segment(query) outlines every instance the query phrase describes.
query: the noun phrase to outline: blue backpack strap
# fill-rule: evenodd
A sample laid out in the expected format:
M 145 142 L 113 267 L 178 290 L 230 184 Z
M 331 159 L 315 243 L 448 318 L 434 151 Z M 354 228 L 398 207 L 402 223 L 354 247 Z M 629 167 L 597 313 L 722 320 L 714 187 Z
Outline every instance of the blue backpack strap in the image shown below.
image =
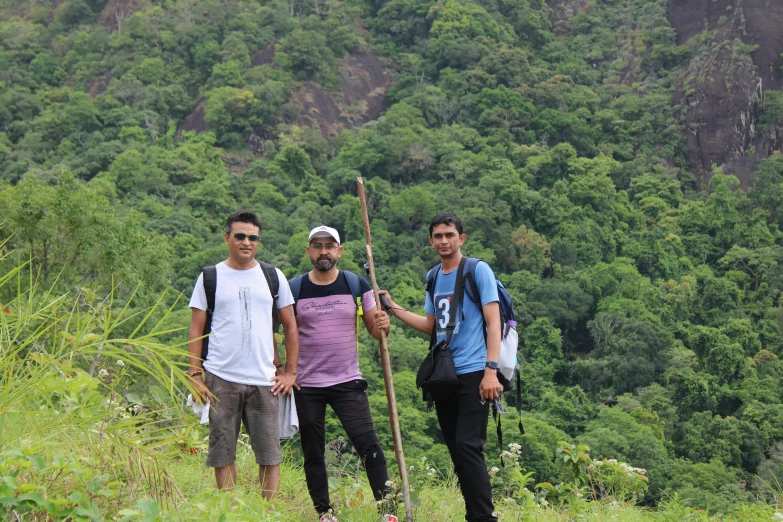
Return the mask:
M 425 278 L 426 292 L 430 297 L 430 299 L 434 307 L 434 290 L 437 277 L 443 265 L 439 264 L 429 270 Z M 435 346 L 437 321 L 437 319 L 431 332 L 430 345 L 430 349 Z
M 202 268 L 202 281 L 206 296 L 207 303 L 206 318 L 203 335 L 209 335 L 211 332 L 211 325 L 215 307 L 216 285 L 216 266 L 209 266 Z M 205 337 L 202 341 L 202 360 L 206 360 L 208 352 L 209 337 Z
M 344 274 L 354 300 L 358 307 L 361 302 L 362 295 L 361 288 L 361 281 L 359 276 L 352 272 L 344 270 L 340 271 Z
M 425 278 L 426 291 L 430 296 L 431 299 L 434 303 L 434 289 L 437 277 L 439 275 L 442 265 L 438 264 L 429 270 Z
M 474 275 L 478 263 L 483 261 L 477 258 L 468 258 L 466 262 L 463 276 L 467 283 L 465 286 L 465 291 L 467 295 L 477 306 L 483 315 L 483 307 L 481 301 L 480 293 Z
M 294 300 L 294 311 L 296 315 L 296 307 L 299 297 L 301 291 L 301 287 L 304 274 L 292 278 L 289 282 L 289 286 Z

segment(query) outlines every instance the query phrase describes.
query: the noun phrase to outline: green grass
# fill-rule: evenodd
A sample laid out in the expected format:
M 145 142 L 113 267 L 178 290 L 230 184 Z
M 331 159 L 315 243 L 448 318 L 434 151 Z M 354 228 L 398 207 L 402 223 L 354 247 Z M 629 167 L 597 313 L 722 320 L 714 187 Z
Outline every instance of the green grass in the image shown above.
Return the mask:
M 242 435 L 238 450 L 238 484 L 234 492 L 217 492 L 212 470 L 204 465 L 207 429 L 183 405 L 188 383 L 183 371 L 183 347 L 161 342 L 172 334 L 164 326 L 171 310 L 161 310 L 160 302 L 147 310 L 132 309 L 132 299 L 118 307 L 110 296 L 102 300 L 88 293 L 60 297 L 39 289 L 32 278 L 22 281 L 19 266 L 0 274 L 0 287 L 16 286 L 16 298 L 6 301 L 10 313 L 0 313 L 0 507 L 0 511 L 7 520 L 142 520 L 242 520 L 288 522 L 315 520 L 295 440 L 285 443 L 280 496 L 269 504 L 260 495 L 256 466 L 246 437 Z M 687 499 L 673 499 L 651 510 L 611 500 L 588 502 L 580 495 L 567 495 L 560 506 L 549 505 L 520 485 L 530 479 L 512 462 L 496 476 L 509 478 L 497 491 L 496 508 L 502 521 L 616 520 L 621 521 L 728 520 L 783 520 L 773 507 L 765 504 L 742 506 L 734 513 L 717 517 L 685 507 Z M 452 474 L 440 474 L 421 461 L 408 463 L 416 521 L 445 522 L 464 520 L 464 503 Z M 331 499 L 342 522 L 375 522 L 379 519 L 364 473 L 358 469 L 355 455 L 330 466 Z
M 44 487 L 50 500 L 65 499 L 74 491 L 88 491 L 90 482 L 101 476 L 107 477 L 103 484 L 104 492 L 91 495 L 102 519 L 151 520 L 242 520 L 288 522 L 316 520 L 307 492 L 302 466 L 290 455 L 297 440 L 286 442 L 283 448 L 288 457 L 282 466 L 281 495 L 269 504 L 261 497 L 252 450 L 244 440 L 239 443 L 237 464 L 238 484 L 234 492 L 216 491 L 212 469 L 205 467 L 202 435 L 206 434 L 204 427 L 194 430 L 196 444 L 161 445 L 149 450 L 140 443 L 137 448 L 117 447 L 129 441 L 112 436 L 101 438 L 95 427 L 82 426 L 72 418 L 60 429 L 52 429 L 51 411 L 30 417 L 6 414 L 8 439 L 0 456 L 0 480 L 9 474 L 8 455 L 18 448 L 27 448 L 26 454 L 38 456 L 47 465 L 56 460 L 56 454 L 64 455 L 66 471 L 59 473 L 49 470 L 38 474 L 34 464 L 20 470 L 15 479 L 19 486 Z M 500 521 L 561 521 L 565 520 L 618 521 L 732 520 L 740 521 L 774 520 L 775 509 L 765 505 L 747 506 L 739 512 L 716 517 L 684 507 L 681 502 L 668 502 L 656 509 L 641 508 L 610 501 L 592 502 L 576 500 L 558 509 L 535 504 L 531 498 L 526 503 L 511 499 L 496 499 Z M 410 475 L 415 500 L 414 514 L 416 521 L 445 522 L 464 520 L 464 503 L 453 479 L 435 480 L 424 470 L 415 466 Z M 356 475 L 351 468 L 351 474 L 333 478 L 332 499 L 342 522 L 376 522 L 379 518 L 363 472 Z M 195 426 L 196 418 L 192 415 L 183 420 Z M 198 453 L 192 455 L 190 447 L 197 447 Z M 29 520 L 47 520 L 33 517 Z

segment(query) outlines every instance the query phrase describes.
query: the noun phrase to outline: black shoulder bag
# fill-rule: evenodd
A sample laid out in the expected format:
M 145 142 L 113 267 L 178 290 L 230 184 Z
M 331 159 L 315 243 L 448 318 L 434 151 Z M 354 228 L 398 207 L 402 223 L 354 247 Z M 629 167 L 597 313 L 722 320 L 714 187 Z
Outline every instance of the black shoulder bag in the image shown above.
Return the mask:
M 433 326 L 430 344 L 430 350 L 422 363 L 417 373 L 416 382 L 417 387 L 422 389 L 423 398 L 428 404 L 428 411 L 432 409 L 433 402 L 443 401 L 455 395 L 458 382 L 450 344 L 453 335 L 457 313 L 461 303 L 464 286 L 462 274 L 466 258 L 462 257 L 456 276 L 456 282 L 449 309 L 449 321 L 446 327 L 446 339 L 435 344 L 436 337 L 437 321 Z

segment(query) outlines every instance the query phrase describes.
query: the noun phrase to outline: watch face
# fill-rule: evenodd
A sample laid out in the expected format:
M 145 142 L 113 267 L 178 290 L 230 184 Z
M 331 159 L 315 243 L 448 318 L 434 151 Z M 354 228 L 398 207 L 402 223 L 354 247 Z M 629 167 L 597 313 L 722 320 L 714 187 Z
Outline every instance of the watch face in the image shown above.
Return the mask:
M 498 363 L 493 361 L 490 361 L 486 362 L 486 367 L 492 369 L 497 369 L 498 367 Z

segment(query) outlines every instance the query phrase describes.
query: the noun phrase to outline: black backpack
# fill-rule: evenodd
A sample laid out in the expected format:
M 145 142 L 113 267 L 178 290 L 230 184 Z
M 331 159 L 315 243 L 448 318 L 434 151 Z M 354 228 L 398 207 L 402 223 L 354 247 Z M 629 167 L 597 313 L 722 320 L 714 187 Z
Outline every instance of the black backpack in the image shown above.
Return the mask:
M 215 265 L 202 268 L 203 282 L 207 300 L 207 315 L 204 327 L 203 335 L 208 336 L 212 330 L 212 321 L 215 305 L 215 298 L 217 286 L 217 273 Z M 272 310 L 273 332 L 279 332 L 279 316 L 277 308 L 277 301 L 279 290 L 279 281 L 275 267 L 273 265 L 263 262 L 259 262 L 268 285 L 273 299 Z M 208 353 L 209 337 L 202 338 L 202 360 L 206 360 Z

